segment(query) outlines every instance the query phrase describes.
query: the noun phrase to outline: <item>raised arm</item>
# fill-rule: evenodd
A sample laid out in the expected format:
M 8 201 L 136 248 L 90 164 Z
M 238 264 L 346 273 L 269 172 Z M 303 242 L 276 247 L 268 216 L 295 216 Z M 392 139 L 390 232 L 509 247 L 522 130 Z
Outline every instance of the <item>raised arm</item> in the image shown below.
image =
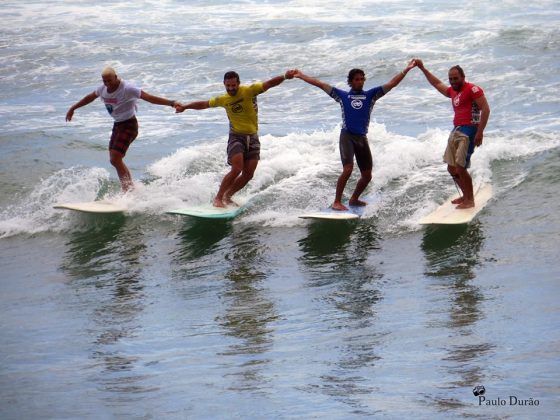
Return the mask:
M 97 97 L 96 93 L 92 92 L 84 97 L 79 101 L 70 107 L 66 115 L 66 121 L 71 121 L 75 110 L 88 104 L 94 101 Z
M 387 93 L 399 84 L 404 78 L 409 71 L 416 66 L 416 60 L 412 59 L 403 70 L 393 77 L 390 81 L 383 85 L 383 89 L 385 93 Z
M 424 74 L 429 83 L 433 86 L 444 96 L 449 97 L 449 95 L 447 92 L 448 86 L 432 74 L 425 68 L 422 60 L 417 58 L 415 60 L 418 67 Z
M 201 110 L 209 108 L 209 101 L 196 101 L 185 104 L 175 101 L 175 105 L 176 113 L 180 113 L 188 109 Z
M 144 100 L 153 104 L 160 105 L 175 107 L 175 105 L 176 101 L 163 98 L 152 95 L 142 90 L 140 98 Z
M 294 77 L 295 71 L 296 70 L 289 70 L 284 73 L 284 75 L 278 76 L 275 77 L 263 83 L 263 87 L 264 91 L 266 91 L 271 88 L 277 86 L 287 79 L 291 79 Z
M 490 112 L 490 108 L 486 99 L 484 95 L 481 97 L 474 100 L 474 101 L 481 110 L 480 123 L 479 121 L 477 132 L 475 136 L 475 144 L 478 148 L 482 143 L 483 137 L 483 132 L 487 124 L 489 118 Z
M 332 86 L 318 79 L 309 76 L 305 74 L 299 70 L 295 70 L 295 72 L 294 77 L 298 78 L 312 85 L 320 88 L 329 94 L 332 89 Z

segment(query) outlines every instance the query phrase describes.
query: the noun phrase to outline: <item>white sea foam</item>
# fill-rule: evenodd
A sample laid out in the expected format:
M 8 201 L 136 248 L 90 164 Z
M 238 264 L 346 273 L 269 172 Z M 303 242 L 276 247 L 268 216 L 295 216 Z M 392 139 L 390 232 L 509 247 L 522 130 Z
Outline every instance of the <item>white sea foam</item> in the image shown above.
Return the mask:
M 239 196 L 253 199 L 253 206 L 239 220 L 246 223 L 257 223 L 272 226 L 290 226 L 303 223 L 297 216 L 303 212 L 329 206 L 333 200 L 335 184 L 341 168 L 338 149 L 339 126 L 329 131 L 318 131 L 311 133 L 291 133 L 285 136 L 261 136 L 262 149 L 260 162 L 254 178 Z M 374 158 L 374 178 L 366 194 L 381 192 L 381 200 L 366 210 L 364 217 L 393 217 L 395 207 L 399 207 L 398 218 L 391 223 L 394 229 L 400 227 L 411 228 L 419 217 L 426 214 L 453 192 L 454 187 L 442 162 L 442 155 L 449 132 L 441 129 L 430 129 L 415 138 L 388 132 L 384 125 L 372 123 L 369 134 Z M 195 205 L 211 201 L 227 168 L 225 161 L 224 138 L 219 138 L 210 142 L 183 148 L 153 163 L 146 169 L 149 179 L 138 183 L 133 192 L 115 197 L 117 201 L 127 204 L 131 213 L 161 214 L 170 209 L 188 205 Z M 18 204 L 10 206 L 3 211 L 0 226 L 1 235 L 5 237 L 20 233 L 35 233 L 48 230 L 64 230 L 72 220 L 68 213 L 52 209 L 52 205 L 59 202 L 92 201 L 106 190 L 110 173 L 104 168 L 70 168 L 57 172 L 40 183 L 31 194 Z M 526 132 L 513 137 L 504 133 L 494 133 L 486 135 L 483 147 L 477 149 L 472 160 L 471 173 L 476 185 L 492 181 L 492 162 L 521 158 L 560 146 L 560 141 L 548 133 Z M 357 167 L 346 189 L 347 195 L 354 186 L 358 176 Z
M 93 201 L 102 185 L 109 178 L 109 174 L 105 169 L 94 168 L 73 167 L 58 171 L 46 179 L 41 181 L 32 192 L 18 203 L 5 208 L 0 215 L 0 237 L 7 237 L 21 233 L 32 234 L 48 231 L 55 231 L 63 229 L 68 225 L 70 214 L 53 208 L 56 203 Z

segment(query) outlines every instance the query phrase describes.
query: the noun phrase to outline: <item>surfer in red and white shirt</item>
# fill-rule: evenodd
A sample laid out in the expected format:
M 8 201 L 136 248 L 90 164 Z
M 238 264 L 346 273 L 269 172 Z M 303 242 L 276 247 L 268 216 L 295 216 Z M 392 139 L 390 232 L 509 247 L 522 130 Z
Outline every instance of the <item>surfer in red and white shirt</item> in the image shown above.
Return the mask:
M 102 85 L 70 107 L 66 115 L 66 121 L 71 122 L 75 110 L 89 104 L 99 97 L 105 105 L 108 112 L 114 119 L 113 129 L 109 145 L 110 161 L 117 171 L 122 189 L 124 193 L 133 187 L 133 181 L 129 170 L 123 160 L 130 145 L 136 138 L 138 134 L 138 123 L 136 117 L 136 103 L 138 99 L 142 99 L 153 104 L 175 107 L 175 101 L 155 96 L 148 93 L 119 78 L 113 68 L 107 66 L 102 72 Z
M 470 165 L 470 158 L 475 148 L 481 146 L 483 141 L 483 133 L 489 119 L 490 109 L 482 89 L 478 86 L 465 81 L 465 75 L 463 69 L 458 65 L 450 68 L 448 74 L 450 87 L 444 83 L 428 71 L 421 60 L 417 58 L 416 63 L 424 74 L 429 83 L 445 96 L 451 98 L 455 116 L 453 121 L 454 127 L 449 137 L 447 147 L 444 154 L 444 160 L 448 165 L 448 170 L 462 192 L 462 197 L 452 201 L 460 209 L 470 208 L 475 206 L 472 179 L 467 170 Z

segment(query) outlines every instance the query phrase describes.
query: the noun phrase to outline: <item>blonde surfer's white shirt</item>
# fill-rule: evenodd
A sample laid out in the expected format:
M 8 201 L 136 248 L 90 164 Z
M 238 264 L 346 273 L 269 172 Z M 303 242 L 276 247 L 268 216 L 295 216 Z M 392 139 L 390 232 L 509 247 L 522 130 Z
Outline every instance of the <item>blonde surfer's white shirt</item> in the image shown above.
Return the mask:
M 119 86 L 115 92 L 109 93 L 106 86 L 102 85 L 97 88 L 95 92 L 98 97 L 103 101 L 109 114 L 114 118 L 115 122 L 119 122 L 127 120 L 135 116 L 137 109 L 136 103 L 141 95 L 141 89 L 121 79 Z

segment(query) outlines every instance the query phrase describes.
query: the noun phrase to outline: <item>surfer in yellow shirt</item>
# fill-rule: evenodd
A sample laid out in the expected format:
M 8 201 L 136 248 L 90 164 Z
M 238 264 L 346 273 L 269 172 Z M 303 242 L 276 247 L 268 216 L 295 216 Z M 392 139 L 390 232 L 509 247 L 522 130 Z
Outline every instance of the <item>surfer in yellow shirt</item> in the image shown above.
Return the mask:
M 249 85 L 241 85 L 239 75 L 232 70 L 225 73 L 223 82 L 226 93 L 220 96 L 214 97 L 207 101 L 196 101 L 185 104 L 176 103 L 175 108 L 178 113 L 190 109 L 199 110 L 216 107 L 223 107 L 226 111 L 230 124 L 229 136 L 227 149 L 228 163 L 231 167 L 230 171 L 224 177 L 212 205 L 216 207 L 225 207 L 230 204 L 235 204 L 231 198 L 235 193 L 243 188 L 253 176 L 260 158 L 260 144 L 258 136 L 258 115 L 257 96 L 271 88 L 279 85 L 286 79 L 293 79 L 296 70 L 288 70 L 284 75 L 278 76 L 264 82 L 259 82 Z

